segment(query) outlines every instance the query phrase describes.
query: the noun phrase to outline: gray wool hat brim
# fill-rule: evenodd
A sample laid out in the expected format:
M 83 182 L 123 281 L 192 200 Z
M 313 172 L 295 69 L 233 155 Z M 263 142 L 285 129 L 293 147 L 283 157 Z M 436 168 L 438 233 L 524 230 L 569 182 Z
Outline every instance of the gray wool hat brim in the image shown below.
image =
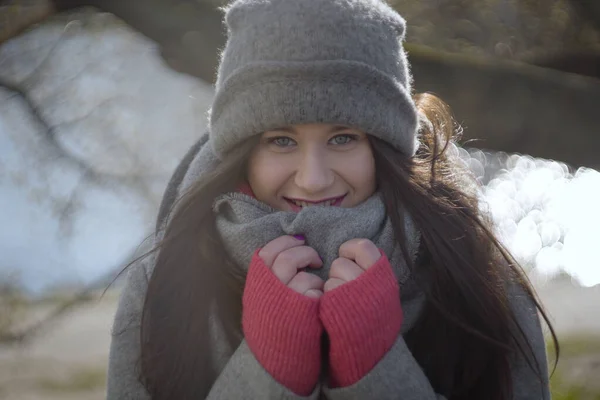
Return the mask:
M 227 133 L 211 137 L 216 155 L 226 152 L 245 138 L 268 130 L 296 124 L 315 123 L 326 123 L 352 126 L 388 142 L 408 156 L 414 155 L 418 143 L 416 137 L 417 113 L 410 95 L 400 83 L 368 65 L 353 61 L 330 60 L 306 62 L 265 62 L 240 69 L 224 83 L 222 89 L 215 98 L 211 114 L 211 131 Z

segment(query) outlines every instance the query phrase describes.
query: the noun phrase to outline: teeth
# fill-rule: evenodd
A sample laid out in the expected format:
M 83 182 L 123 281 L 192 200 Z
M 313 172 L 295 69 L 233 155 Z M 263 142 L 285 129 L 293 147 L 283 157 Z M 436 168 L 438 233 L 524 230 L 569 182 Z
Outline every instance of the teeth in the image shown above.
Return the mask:
M 321 206 L 331 206 L 336 202 L 336 198 L 332 200 L 328 200 L 323 202 L 317 203 L 310 203 L 303 201 L 298 201 L 292 200 L 293 203 L 298 206 L 302 207 Z

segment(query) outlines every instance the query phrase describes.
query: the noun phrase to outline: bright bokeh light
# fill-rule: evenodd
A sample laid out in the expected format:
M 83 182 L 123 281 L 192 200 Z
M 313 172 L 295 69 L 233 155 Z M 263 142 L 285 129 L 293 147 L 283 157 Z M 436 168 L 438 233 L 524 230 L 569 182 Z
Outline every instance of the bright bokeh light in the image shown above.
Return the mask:
M 583 167 L 572 173 L 565 164 L 554 161 L 535 159 L 529 156 L 509 155 L 502 153 L 484 153 L 479 150 L 458 153 L 484 185 L 481 197 L 484 202 L 483 208 L 491 214 L 499 237 L 521 264 L 535 274 L 550 278 L 564 272 L 570 275 L 583 286 L 593 286 L 600 283 L 600 172 Z

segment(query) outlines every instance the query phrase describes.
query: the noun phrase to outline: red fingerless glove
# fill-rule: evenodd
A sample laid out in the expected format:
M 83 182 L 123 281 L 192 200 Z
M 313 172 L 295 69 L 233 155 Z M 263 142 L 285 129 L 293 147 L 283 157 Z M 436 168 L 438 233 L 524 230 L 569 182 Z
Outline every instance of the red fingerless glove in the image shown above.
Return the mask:
M 305 296 L 290 289 L 278 279 L 259 256 L 256 250 L 249 267 L 243 297 L 243 315 L 242 322 L 245 338 L 249 347 L 261 365 L 280 383 L 298 395 L 307 395 L 311 393 L 319 379 L 321 360 L 321 351 L 320 342 L 323 328 L 318 316 L 319 300 Z
M 357 382 L 372 369 L 393 345 L 399 335 L 403 317 L 400 300 L 399 286 L 386 256 L 382 252 L 382 257 L 372 266 L 356 279 L 326 293 L 321 297 L 320 318 L 329 336 L 330 346 L 329 360 L 330 364 L 330 386 L 335 387 L 347 387 Z

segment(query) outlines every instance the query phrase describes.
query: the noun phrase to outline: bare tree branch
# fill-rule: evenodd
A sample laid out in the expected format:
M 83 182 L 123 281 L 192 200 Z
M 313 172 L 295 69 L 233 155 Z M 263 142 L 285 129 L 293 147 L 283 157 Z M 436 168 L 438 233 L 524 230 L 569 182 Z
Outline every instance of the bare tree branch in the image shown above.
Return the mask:
M 0 87 L 21 98 L 28 107 L 28 109 L 35 122 L 41 127 L 48 142 L 58 153 L 62 158 L 66 159 L 75 164 L 75 166 L 83 172 L 87 179 L 87 182 L 92 182 L 97 185 L 106 186 L 107 182 L 115 183 L 133 188 L 145 198 L 149 198 L 151 194 L 150 188 L 143 182 L 142 175 L 136 174 L 127 176 L 123 176 L 107 173 L 101 173 L 95 170 L 91 167 L 83 160 L 71 154 L 66 150 L 62 146 L 56 139 L 56 127 L 47 123 L 39 108 L 28 95 L 25 89 L 0 77 Z M 132 157 L 137 157 L 131 151 L 130 153 Z

